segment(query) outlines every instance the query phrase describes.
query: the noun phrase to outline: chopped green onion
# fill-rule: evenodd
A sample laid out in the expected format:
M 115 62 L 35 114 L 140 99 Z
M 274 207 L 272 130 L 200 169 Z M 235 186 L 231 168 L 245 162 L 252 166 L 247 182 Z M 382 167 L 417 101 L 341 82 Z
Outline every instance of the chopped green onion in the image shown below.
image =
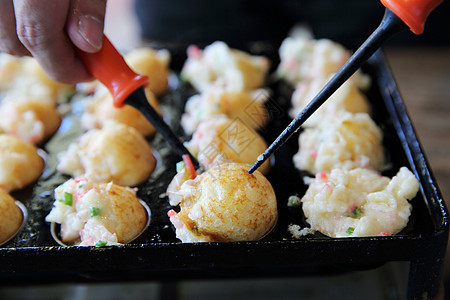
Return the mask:
M 299 207 L 301 204 L 301 199 L 297 196 L 293 195 L 288 198 L 288 204 L 287 202 L 288 207 Z
M 96 207 L 91 207 L 90 210 L 90 216 L 93 217 L 100 215 L 100 208 Z
M 65 192 L 64 193 L 64 199 L 62 201 L 65 205 L 72 206 L 73 202 L 73 195 L 71 193 Z
M 346 233 L 350 235 L 353 234 L 353 233 L 355 229 L 354 227 L 349 227 L 346 231 Z
M 100 240 L 94 245 L 97 247 L 103 247 L 107 245 L 107 242 L 105 241 Z
M 70 90 L 63 90 L 61 94 L 61 96 L 62 96 L 64 100 L 69 100 L 72 96 L 74 93 Z
M 185 167 L 185 165 L 184 161 L 178 161 L 180 162 L 176 163 L 176 170 L 177 172 L 181 172 Z
M 187 74 L 181 73 L 180 75 L 180 79 L 181 81 L 186 83 L 189 82 L 189 76 L 185 75 Z
M 355 219 L 360 217 L 363 212 L 364 211 L 360 208 L 357 208 L 353 210 L 349 216 L 349 217 L 354 218 L 355 218 Z

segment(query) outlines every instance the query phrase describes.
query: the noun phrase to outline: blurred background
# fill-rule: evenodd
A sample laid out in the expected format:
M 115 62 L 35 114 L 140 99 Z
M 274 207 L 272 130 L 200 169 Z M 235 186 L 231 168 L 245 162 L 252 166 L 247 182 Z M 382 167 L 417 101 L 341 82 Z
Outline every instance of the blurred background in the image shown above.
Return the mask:
M 173 56 L 172 68 L 179 68 L 185 58 L 186 48 L 191 42 L 203 47 L 217 40 L 226 41 L 231 47 L 276 54 L 281 41 L 287 36 L 294 25 L 301 24 L 310 29 L 316 38 L 326 38 L 337 41 L 351 49 L 356 49 L 380 23 L 385 9 L 378 0 L 365 1 L 355 0 L 340 1 L 330 0 L 311 1 L 291 0 L 274 2 L 267 0 L 238 0 L 220 1 L 198 0 L 187 1 L 179 0 L 109 0 L 107 6 L 105 32 L 120 51 L 126 51 L 144 45 L 169 49 Z M 308 278 L 292 278 L 167 282 L 149 282 L 102 284 L 67 284 L 54 286 L 0 287 L 0 299 L 212 299 L 338 299 L 404 299 L 406 290 L 408 265 L 404 263 L 391 263 L 377 269 L 335 276 Z M 385 44 L 384 51 L 417 134 L 445 199 L 450 202 L 450 21 L 450 4 L 445 0 L 430 16 L 426 24 L 424 34 L 417 36 L 409 32 L 400 33 Z M 446 267 L 446 278 L 450 278 L 450 267 Z

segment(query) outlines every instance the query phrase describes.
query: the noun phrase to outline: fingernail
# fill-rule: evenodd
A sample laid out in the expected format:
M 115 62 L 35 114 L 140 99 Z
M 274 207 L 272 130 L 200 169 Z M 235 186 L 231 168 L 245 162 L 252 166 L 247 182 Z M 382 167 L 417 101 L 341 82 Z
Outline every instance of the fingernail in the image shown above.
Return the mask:
M 80 35 L 84 38 L 84 40 L 97 50 L 100 50 L 102 46 L 103 26 L 102 22 L 97 18 L 93 16 L 89 15 L 80 15 L 78 22 L 78 31 Z

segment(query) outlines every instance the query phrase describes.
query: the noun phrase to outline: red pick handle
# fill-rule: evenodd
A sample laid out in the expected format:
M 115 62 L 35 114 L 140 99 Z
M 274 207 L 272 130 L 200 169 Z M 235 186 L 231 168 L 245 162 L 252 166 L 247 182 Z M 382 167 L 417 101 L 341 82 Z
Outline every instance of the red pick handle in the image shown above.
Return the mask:
M 424 29 L 424 24 L 428 16 L 443 0 L 381 0 L 381 2 L 384 6 L 388 8 L 400 18 L 410 29 L 413 33 L 418 35 L 422 33 Z
M 123 103 L 130 94 L 140 87 L 148 84 L 149 80 L 147 76 L 136 74 L 127 64 L 122 56 L 104 34 L 103 39 L 103 44 L 100 51 L 93 53 L 89 53 L 79 50 L 77 54 L 83 62 L 88 70 L 92 75 L 106 86 L 111 93 L 113 97 L 115 107 L 123 107 Z

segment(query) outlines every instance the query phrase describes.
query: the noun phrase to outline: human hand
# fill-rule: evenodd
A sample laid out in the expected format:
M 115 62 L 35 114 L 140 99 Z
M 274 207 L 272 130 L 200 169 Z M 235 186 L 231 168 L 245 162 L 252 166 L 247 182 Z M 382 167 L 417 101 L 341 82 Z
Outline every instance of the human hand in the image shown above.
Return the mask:
M 87 52 L 95 52 L 101 49 L 103 33 L 106 0 L 41 0 L 37 1 L 29 0 L 0 0 L 0 51 L 18 56 L 31 55 L 35 57 L 49 77 L 60 82 L 72 84 L 93 79 L 80 60 L 76 57 L 75 47 Z

